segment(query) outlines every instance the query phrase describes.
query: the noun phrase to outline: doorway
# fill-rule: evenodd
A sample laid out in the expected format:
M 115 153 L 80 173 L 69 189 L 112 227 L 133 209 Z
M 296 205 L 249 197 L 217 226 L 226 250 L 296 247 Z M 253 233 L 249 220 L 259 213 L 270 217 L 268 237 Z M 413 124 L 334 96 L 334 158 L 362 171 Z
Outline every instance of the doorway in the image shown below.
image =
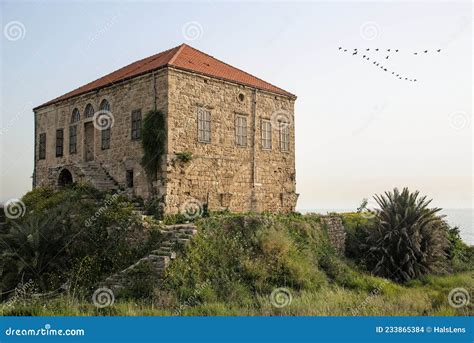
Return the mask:
M 94 127 L 92 122 L 86 122 L 84 125 L 84 157 L 85 161 L 93 161 L 94 159 Z
M 60 173 L 58 179 L 58 186 L 60 187 L 64 187 L 72 184 L 73 182 L 73 178 L 71 172 L 67 169 L 63 169 Z

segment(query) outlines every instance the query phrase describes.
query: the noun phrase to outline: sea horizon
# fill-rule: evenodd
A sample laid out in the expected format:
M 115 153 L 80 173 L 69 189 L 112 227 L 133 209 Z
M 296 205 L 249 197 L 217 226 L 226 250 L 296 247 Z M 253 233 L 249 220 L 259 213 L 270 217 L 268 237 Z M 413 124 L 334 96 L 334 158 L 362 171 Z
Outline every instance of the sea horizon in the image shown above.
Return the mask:
M 474 208 L 445 208 L 440 211 L 441 214 L 445 215 L 448 223 L 451 227 L 457 226 L 460 230 L 460 235 L 464 242 L 470 245 L 474 245 Z M 350 208 L 309 208 L 305 209 L 299 209 L 296 211 L 303 213 L 314 213 L 325 214 L 335 212 L 335 213 L 354 212 L 356 211 L 356 209 Z

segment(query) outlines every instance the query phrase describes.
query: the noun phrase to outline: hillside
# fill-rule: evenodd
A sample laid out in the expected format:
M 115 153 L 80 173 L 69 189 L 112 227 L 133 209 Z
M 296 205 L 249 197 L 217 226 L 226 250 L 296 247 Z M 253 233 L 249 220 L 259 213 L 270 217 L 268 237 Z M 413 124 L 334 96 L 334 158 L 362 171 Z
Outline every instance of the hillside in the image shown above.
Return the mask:
M 453 306 L 450 294 L 454 289 L 474 290 L 474 269 L 471 249 L 458 240 L 453 243 L 458 248 L 449 250 L 440 270 L 406 282 L 397 282 L 372 275 L 368 270 L 361 255 L 357 255 L 359 229 L 368 225 L 369 219 L 359 213 L 341 215 L 347 231 L 346 256 L 342 256 L 335 250 L 328 237 L 327 228 L 319 215 L 293 215 L 212 213 L 195 221 L 197 233 L 183 244 L 170 244 L 165 237 L 166 225 L 183 219 L 170 216 L 161 221 L 136 212 L 135 203 L 122 196 L 114 198 L 86 187 L 76 187 L 57 192 L 43 189 L 31 192 L 22 199 L 27 210 L 22 218 L 8 221 L 2 233 L 1 270 L 1 286 L 3 290 L 2 315 L 474 315 L 473 305 Z M 113 294 L 114 302 L 102 307 L 94 305 L 93 294 L 105 279 L 157 251 L 171 255 L 171 249 L 177 255 L 168 261 L 159 281 L 145 263 L 134 269 L 128 286 L 119 293 Z M 16 242 L 17 248 L 4 242 Z

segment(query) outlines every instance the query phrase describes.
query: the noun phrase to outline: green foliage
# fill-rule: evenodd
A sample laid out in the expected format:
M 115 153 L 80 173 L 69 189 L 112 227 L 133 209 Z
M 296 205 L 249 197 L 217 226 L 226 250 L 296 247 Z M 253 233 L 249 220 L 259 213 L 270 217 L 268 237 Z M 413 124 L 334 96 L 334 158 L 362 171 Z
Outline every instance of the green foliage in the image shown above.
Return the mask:
M 142 143 L 143 155 L 141 163 L 147 174 L 150 181 L 155 181 L 157 177 L 157 174 L 160 168 L 161 158 L 165 152 L 166 144 L 166 137 L 167 137 L 165 125 L 165 119 L 164 115 L 161 111 L 153 110 L 146 114 L 143 122 L 142 135 Z
M 376 195 L 375 199 L 381 209 L 376 211 L 375 226 L 368 229 L 365 246 L 367 253 L 367 261 L 368 267 L 374 274 L 401 282 L 405 282 L 431 272 L 437 271 L 441 269 L 448 243 L 446 236 L 447 224 L 437 213 L 441 210 L 437 208 L 429 209 L 430 201 L 426 201 L 426 197 L 419 197 L 419 192 L 410 193 L 406 187 L 402 192 L 395 188 L 392 192 L 387 192 L 383 195 Z
M 447 232 L 449 243 L 449 247 L 447 251 L 447 257 L 450 262 L 450 266 L 452 270 L 456 272 L 472 270 L 474 263 L 474 246 L 469 246 L 463 242 L 460 236 L 460 231 L 458 227 L 448 228 Z
M 139 218 L 133 214 L 133 207 L 124 195 L 114 195 L 92 191 L 85 186 L 67 188 L 56 191 L 38 188 L 22 197 L 28 210 L 23 217 L 8 222 L 5 230 L 0 233 L 0 288 L 4 290 L 12 289 L 23 280 L 33 280 L 41 293 L 58 290 L 64 284 L 69 284 L 69 291 L 75 294 L 87 294 L 100 281 L 111 274 L 125 268 L 157 247 L 161 238 L 158 230 L 150 229 L 145 233 L 139 222 Z
M 199 221 L 201 232 L 187 249 L 184 256 L 174 262 L 167 271 L 165 282 L 165 288 L 183 302 L 192 296 L 197 285 L 208 282 L 209 286 L 199 296 L 201 301 L 232 301 L 243 306 L 256 306 L 255 295 L 270 293 L 274 288 L 283 287 L 294 289 L 317 289 L 326 282 L 324 274 L 317 269 L 316 258 L 317 235 L 308 233 L 313 230 L 310 220 L 295 222 L 296 230 L 274 217 L 260 216 L 231 215 L 206 218 Z
M 176 155 L 177 159 L 184 163 L 186 163 L 192 160 L 192 156 L 193 158 L 192 152 L 186 151 L 182 152 L 180 152 L 176 153 Z

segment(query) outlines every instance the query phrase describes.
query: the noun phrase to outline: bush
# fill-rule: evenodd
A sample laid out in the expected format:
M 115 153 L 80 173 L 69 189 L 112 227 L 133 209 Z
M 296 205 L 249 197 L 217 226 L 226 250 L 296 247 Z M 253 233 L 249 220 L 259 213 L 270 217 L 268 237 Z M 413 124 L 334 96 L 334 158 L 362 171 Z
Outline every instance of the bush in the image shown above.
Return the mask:
M 206 218 L 199 221 L 200 233 L 186 250 L 184 256 L 174 261 L 166 272 L 164 287 L 182 302 L 194 296 L 200 301 L 212 302 L 229 301 L 245 306 L 257 306 L 257 294 L 270 294 L 274 288 L 287 287 L 295 290 L 304 289 L 317 289 L 326 283 L 326 276 L 317 268 L 317 238 L 322 236 L 309 232 L 319 230 L 312 226 L 311 219 L 285 220 L 272 216 L 259 216 L 232 215 Z M 194 292 L 199 284 L 207 284 L 206 289 L 196 296 Z
M 14 288 L 22 281 L 32 280 L 38 287 L 38 291 L 42 293 L 67 288 L 71 292 L 77 294 L 89 294 L 95 285 L 106 277 L 125 268 L 157 247 L 161 239 L 159 231 L 152 228 L 145 231 L 138 218 L 133 212 L 133 206 L 125 196 L 117 194 L 113 195 L 100 192 L 80 185 L 56 191 L 38 188 L 22 197 L 27 209 L 24 217 L 8 221 L 4 232 L 0 233 L 0 289 L 9 290 Z
M 448 225 L 438 214 L 439 208 L 428 208 L 431 201 L 426 201 L 426 197 L 419 197 L 419 192 L 410 193 L 406 187 L 402 192 L 395 188 L 392 192 L 387 192 L 383 195 L 374 196 L 381 210 L 376 210 L 375 227 L 367 229 L 367 234 L 365 248 L 367 252 L 366 259 L 369 268 L 374 274 L 401 282 L 405 282 L 431 272 L 435 272 L 440 270 L 446 257 L 446 250 L 449 244 L 446 235 Z

